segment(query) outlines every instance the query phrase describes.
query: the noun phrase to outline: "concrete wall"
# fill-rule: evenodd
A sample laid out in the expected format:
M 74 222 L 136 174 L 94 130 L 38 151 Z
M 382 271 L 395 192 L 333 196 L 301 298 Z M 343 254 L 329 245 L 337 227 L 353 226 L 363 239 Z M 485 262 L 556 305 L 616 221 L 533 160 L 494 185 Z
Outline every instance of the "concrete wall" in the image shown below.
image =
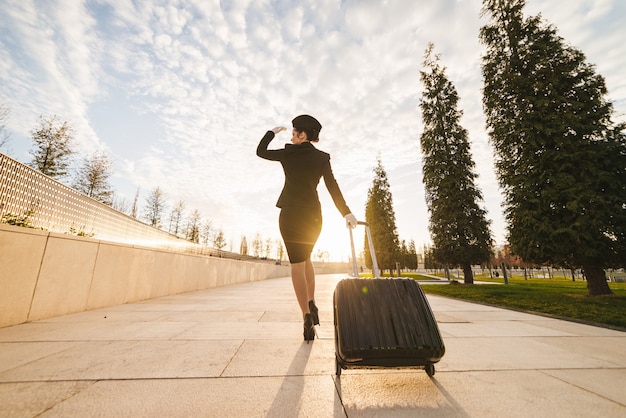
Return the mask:
M 290 275 L 290 267 L 269 262 L 242 261 L 158 250 L 12 226 L 0 224 L 0 327 L 7 326 L 109 306 L 225 285 L 286 276 Z

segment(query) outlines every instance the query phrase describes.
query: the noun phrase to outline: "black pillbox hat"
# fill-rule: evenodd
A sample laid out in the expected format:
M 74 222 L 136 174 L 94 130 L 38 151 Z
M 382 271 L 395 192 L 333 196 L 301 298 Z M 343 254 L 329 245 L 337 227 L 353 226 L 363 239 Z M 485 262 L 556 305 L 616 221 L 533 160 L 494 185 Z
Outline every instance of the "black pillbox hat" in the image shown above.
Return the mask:
M 309 115 L 300 115 L 292 120 L 293 127 L 299 130 L 306 131 L 321 132 L 322 126 L 317 119 Z

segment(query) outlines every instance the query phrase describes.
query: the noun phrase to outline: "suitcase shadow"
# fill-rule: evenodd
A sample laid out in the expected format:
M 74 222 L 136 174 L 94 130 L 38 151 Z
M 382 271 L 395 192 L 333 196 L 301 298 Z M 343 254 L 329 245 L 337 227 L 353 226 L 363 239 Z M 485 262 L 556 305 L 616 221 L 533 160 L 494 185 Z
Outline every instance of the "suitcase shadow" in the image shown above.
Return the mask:
M 458 416 L 465 418 L 470 418 L 470 416 L 448 391 L 444 388 L 442 384 L 433 377 L 431 380 L 439 391 L 444 397 L 449 404 L 458 412 Z

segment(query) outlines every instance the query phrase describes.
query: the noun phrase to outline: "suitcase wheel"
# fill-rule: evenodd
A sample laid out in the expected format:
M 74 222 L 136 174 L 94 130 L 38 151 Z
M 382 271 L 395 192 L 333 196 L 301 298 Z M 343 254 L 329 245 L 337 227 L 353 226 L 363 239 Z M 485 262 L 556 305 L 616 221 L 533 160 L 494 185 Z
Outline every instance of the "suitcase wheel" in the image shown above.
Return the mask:
M 435 368 L 434 364 L 430 363 L 425 366 L 425 370 L 428 376 L 430 377 L 434 376 L 435 372 Z
M 338 359 L 336 357 L 336 375 L 338 376 L 342 375 L 341 374 L 342 369 Z

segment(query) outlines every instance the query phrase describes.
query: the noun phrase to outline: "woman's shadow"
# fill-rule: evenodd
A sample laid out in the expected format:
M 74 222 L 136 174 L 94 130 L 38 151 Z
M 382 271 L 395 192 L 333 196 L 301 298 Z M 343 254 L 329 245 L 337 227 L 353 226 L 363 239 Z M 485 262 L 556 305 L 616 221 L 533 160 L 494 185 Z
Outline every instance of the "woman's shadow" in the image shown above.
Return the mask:
M 316 340 L 308 344 L 303 341 L 298 348 L 285 375 L 274 399 L 267 412 L 266 417 L 305 416 L 316 416 L 329 406 L 318 404 L 329 398 L 324 395 L 325 388 L 319 387 L 319 380 L 325 378 L 330 379 L 329 383 L 334 393 L 333 399 L 332 416 L 345 417 L 342 405 L 331 378 L 327 373 L 321 374 L 306 374 L 307 366 L 316 343 L 320 344 L 321 340 Z M 307 389 L 312 396 L 306 394 Z M 315 398 L 320 399 L 315 402 Z

